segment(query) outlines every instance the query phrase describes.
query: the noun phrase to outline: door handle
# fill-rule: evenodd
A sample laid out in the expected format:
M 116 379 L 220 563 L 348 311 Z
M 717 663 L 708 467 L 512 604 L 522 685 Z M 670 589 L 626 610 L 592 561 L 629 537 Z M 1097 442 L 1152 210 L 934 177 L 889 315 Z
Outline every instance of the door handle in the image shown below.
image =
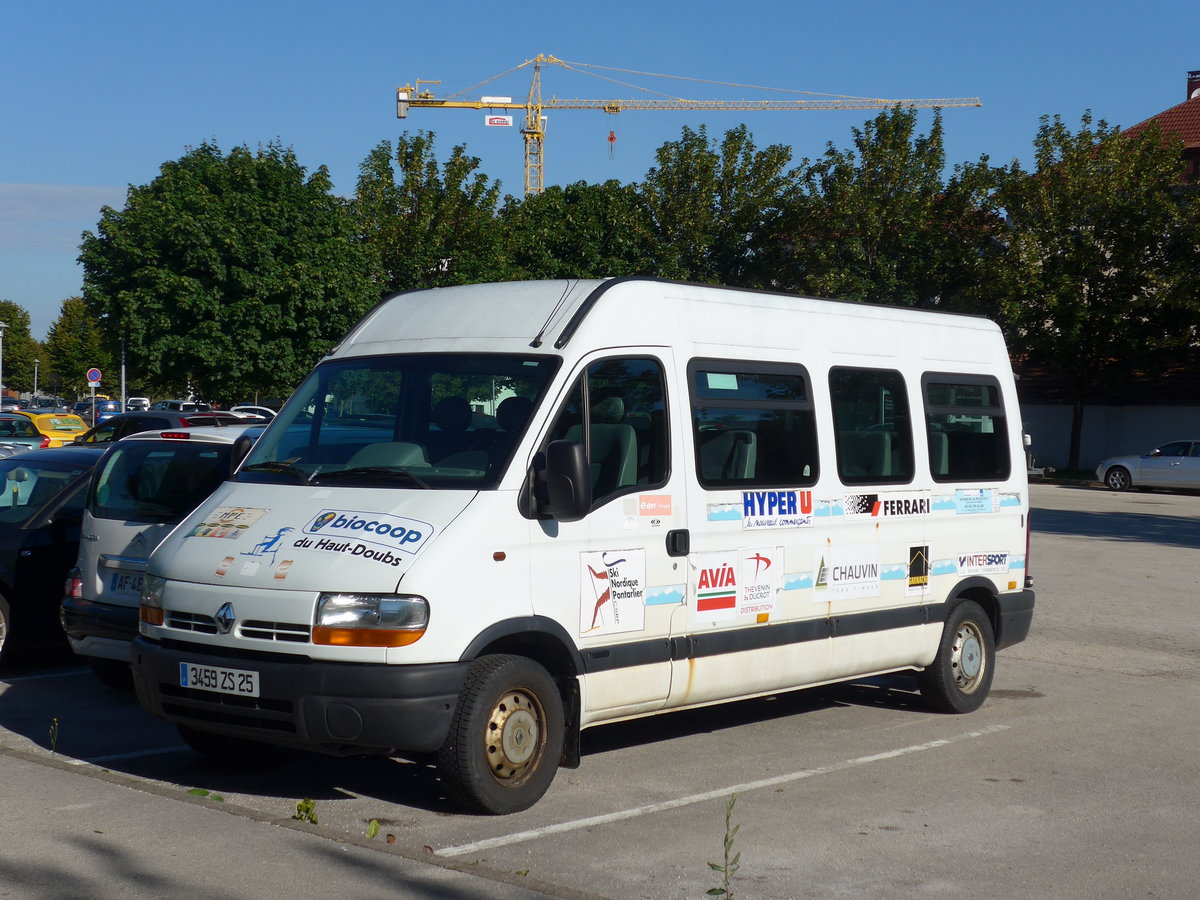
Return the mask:
M 690 532 L 686 529 L 675 529 L 667 532 L 666 537 L 666 552 L 669 557 L 678 557 L 687 556 L 690 551 Z

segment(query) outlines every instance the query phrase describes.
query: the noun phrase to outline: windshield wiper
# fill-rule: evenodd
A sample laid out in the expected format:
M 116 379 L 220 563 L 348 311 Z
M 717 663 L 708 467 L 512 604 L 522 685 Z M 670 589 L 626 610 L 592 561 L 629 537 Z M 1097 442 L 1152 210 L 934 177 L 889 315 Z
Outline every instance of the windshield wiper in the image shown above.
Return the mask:
M 241 467 L 240 472 L 262 471 L 292 475 L 301 483 L 308 483 L 315 473 L 311 474 L 293 464 L 298 458 L 287 460 L 263 462 Z
M 313 476 L 315 482 L 322 482 L 333 479 L 340 480 L 344 479 L 351 480 L 361 479 L 365 481 L 382 480 L 401 480 L 409 482 L 423 489 L 430 489 L 429 484 L 405 468 L 398 466 L 362 466 L 337 470 L 325 471 Z

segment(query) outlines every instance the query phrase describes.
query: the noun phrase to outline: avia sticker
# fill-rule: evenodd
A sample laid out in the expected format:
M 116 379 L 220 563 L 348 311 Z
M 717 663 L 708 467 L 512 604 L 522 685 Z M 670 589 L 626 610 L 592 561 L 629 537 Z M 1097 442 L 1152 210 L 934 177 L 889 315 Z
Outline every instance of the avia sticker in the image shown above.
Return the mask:
M 270 510 L 265 509 L 234 507 L 218 507 L 206 515 L 204 521 L 196 525 L 186 536 L 225 539 L 236 539 L 244 531 L 250 527 Z
M 706 619 L 730 618 L 738 615 L 766 613 L 775 610 L 780 573 L 776 561 L 783 555 L 780 547 L 754 548 L 725 553 L 698 554 L 695 564 L 695 611 Z
M 816 557 L 816 575 L 814 583 L 814 600 L 820 602 L 833 599 L 852 599 L 876 596 L 880 593 L 881 569 L 876 544 L 840 547 L 828 547 Z
M 645 597 L 646 593 L 645 550 L 640 549 L 625 551 L 606 551 L 581 554 L 580 635 L 607 634 L 643 630 L 645 626 Z
M 957 562 L 959 574 L 969 575 L 984 574 L 1003 574 L 1009 571 L 1009 554 L 1005 552 L 995 552 L 960 555 Z
M 347 538 L 414 555 L 434 533 L 434 527 L 428 523 L 410 518 L 381 513 L 328 509 L 324 509 L 303 527 L 303 534 L 342 540 Z
M 911 491 L 909 492 L 893 492 L 885 494 L 868 494 L 846 495 L 843 500 L 844 513 L 846 517 L 896 518 L 928 515 L 931 510 L 932 497 L 930 491 Z
M 813 513 L 813 496 L 811 491 L 783 490 L 785 491 L 751 491 L 743 492 L 742 527 L 746 529 L 796 527 L 810 527 L 814 524 Z

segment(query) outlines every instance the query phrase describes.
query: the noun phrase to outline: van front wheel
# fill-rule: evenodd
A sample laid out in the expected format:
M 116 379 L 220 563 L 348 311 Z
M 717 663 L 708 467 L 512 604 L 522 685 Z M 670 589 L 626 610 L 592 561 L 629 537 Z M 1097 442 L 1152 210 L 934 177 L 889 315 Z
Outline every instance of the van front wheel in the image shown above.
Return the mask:
M 935 661 L 918 676 L 921 693 L 930 707 L 940 712 L 953 713 L 967 713 L 978 709 L 986 699 L 994 675 L 995 649 L 992 625 L 984 610 L 974 601 L 965 601 L 955 607 L 945 625 Z
M 470 666 L 445 743 L 437 753 L 437 767 L 448 797 L 460 805 L 483 813 L 506 814 L 528 809 L 546 793 L 556 773 L 564 739 L 564 715 L 561 695 L 554 681 L 542 666 L 522 656 L 492 655 L 479 658 Z

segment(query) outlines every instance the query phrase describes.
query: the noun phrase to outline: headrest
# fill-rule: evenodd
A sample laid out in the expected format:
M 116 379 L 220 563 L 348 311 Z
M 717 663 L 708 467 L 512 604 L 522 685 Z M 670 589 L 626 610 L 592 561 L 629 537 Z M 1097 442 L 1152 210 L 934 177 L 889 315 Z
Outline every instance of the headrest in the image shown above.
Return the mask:
M 623 420 L 625 408 L 623 400 L 619 397 L 613 396 L 598 401 L 591 407 L 591 419 L 594 424 L 598 423 L 611 424 L 619 423 Z
M 432 421 L 444 432 L 461 432 L 467 430 L 471 423 L 473 414 L 469 403 L 465 398 L 457 396 L 443 398 L 436 404 L 432 413 Z
M 496 411 L 496 416 L 499 424 L 507 432 L 517 432 L 523 428 L 531 415 L 533 408 L 533 402 L 527 398 L 519 396 L 511 396 L 501 402 Z

